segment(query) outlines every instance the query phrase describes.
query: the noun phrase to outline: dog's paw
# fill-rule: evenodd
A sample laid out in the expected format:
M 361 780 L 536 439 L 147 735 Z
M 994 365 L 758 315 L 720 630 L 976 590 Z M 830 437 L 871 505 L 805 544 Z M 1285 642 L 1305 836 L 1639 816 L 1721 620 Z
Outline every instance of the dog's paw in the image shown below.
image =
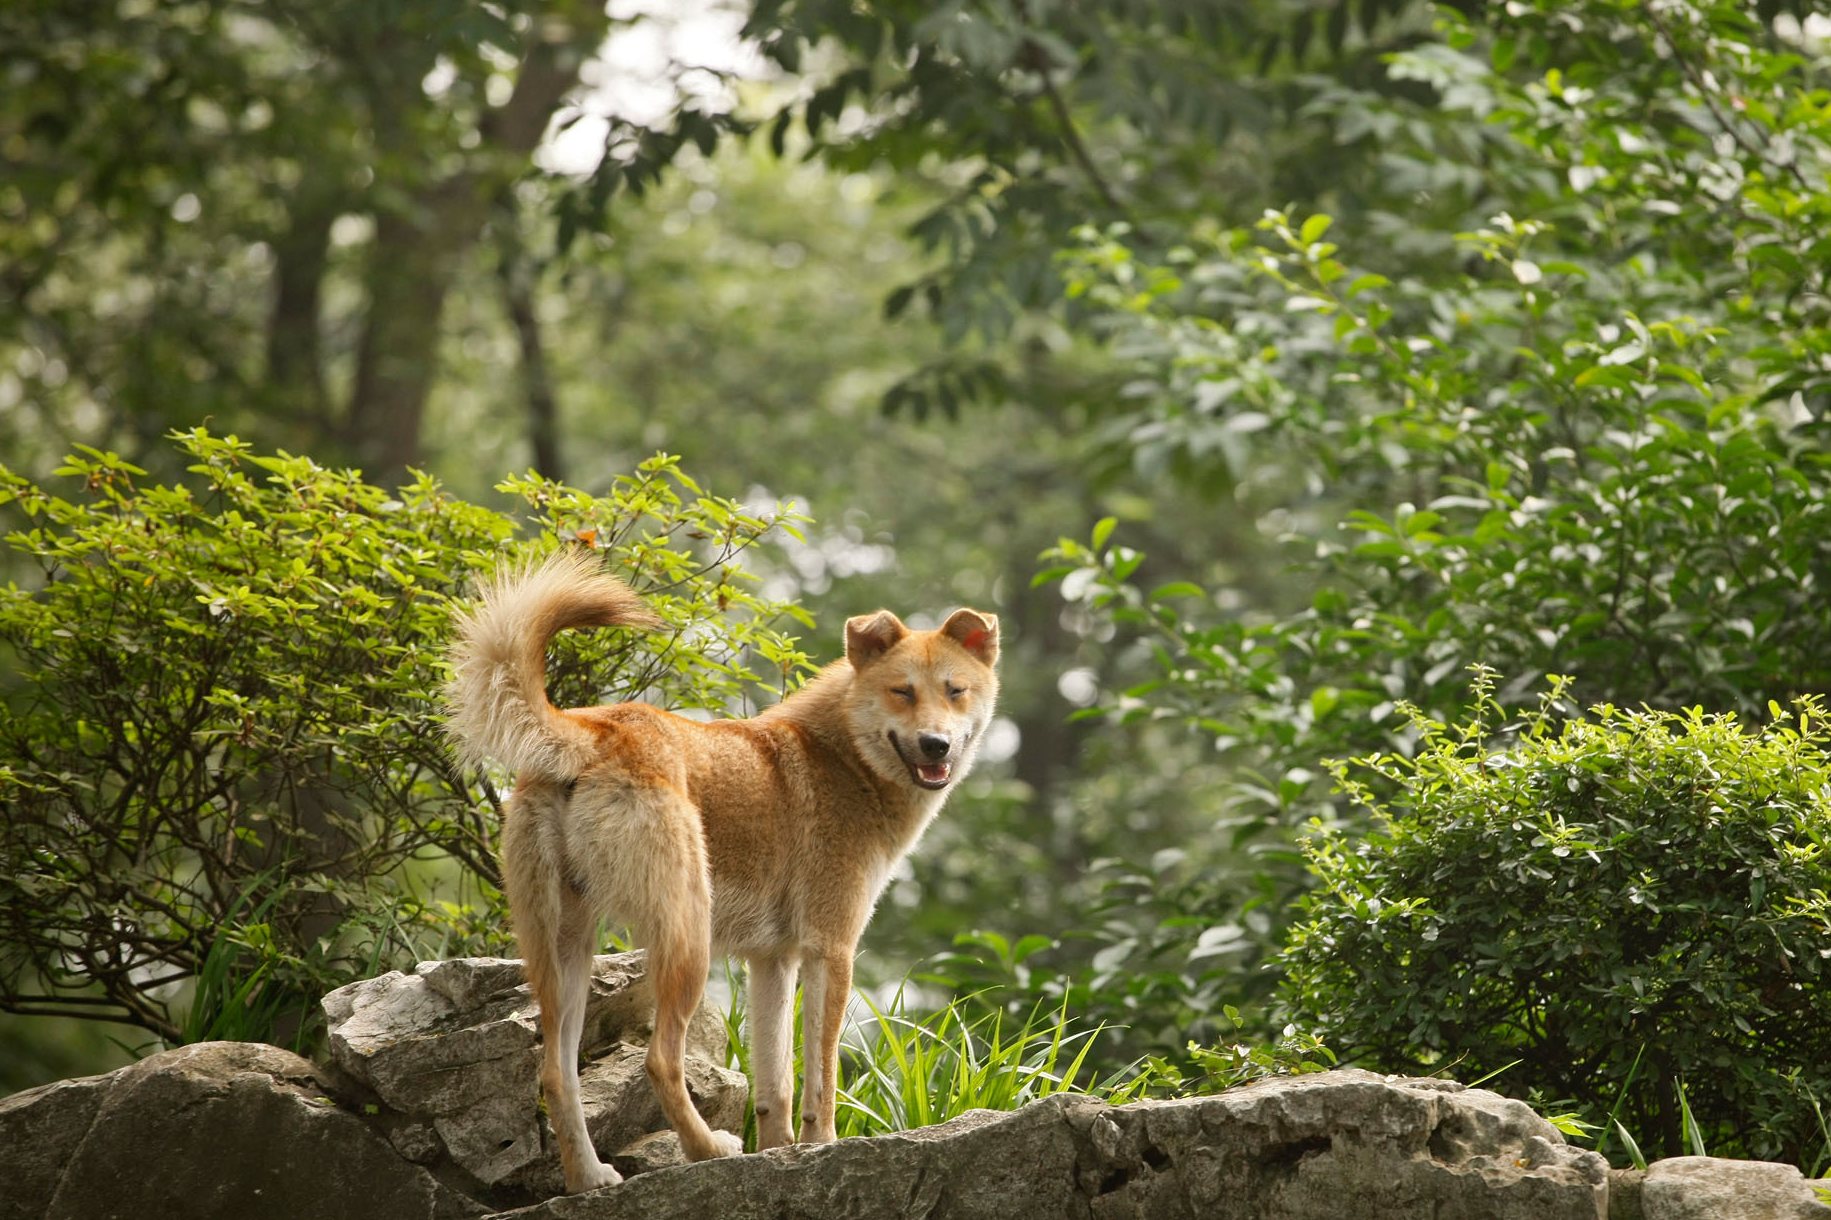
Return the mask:
M 568 1175 L 567 1190 L 571 1195 L 620 1184 L 624 1179 L 618 1171 L 609 1165 L 597 1162 L 583 1167 L 574 1180 L 572 1175 Z
M 727 1131 L 713 1130 L 711 1134 L 713 1151 L 711 1155 L 715 1157 L 737 1156 L 744 1154 L 744 1147 L 742 1138 Z

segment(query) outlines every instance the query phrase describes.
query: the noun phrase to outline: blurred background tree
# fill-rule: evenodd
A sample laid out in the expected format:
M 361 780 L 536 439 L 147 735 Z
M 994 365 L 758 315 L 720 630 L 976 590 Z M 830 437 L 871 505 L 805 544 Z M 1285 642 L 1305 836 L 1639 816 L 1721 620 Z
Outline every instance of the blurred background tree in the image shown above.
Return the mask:
M 744 556 L 768 598 L 805 606 L 817 625 L 798 644 L 816 659 L 837 655 L 842 617 L 882 604 L 919 619 L 967 602 L 998 610 L 1009 631 L 1004 711 L 980 770 L 887 893 L 862 974 L 890 980 L 918 961 L 936 988 L 991 988 L 972 1003 L 1023 1009 L 1040 997 L 1119 1025 L 1100 1044 L 1110 1064 L 1230 1032 L 1277 1028 L 1276 961 L 1293 898 L 1310 884 L 1295 829 L 1312 817 L 1352 833 L 1367 816 L 1328 788 L 1325 758 L 1410 747 L 1400 699 L 1453 719 L 1476 661 L 1501 669 L 1514 699 L 1554 669 L 1576 673 L 1575 698 L 1744 711 L 1822 688 L 1825 162 L 1823 17 L 1765 2 L 1432 5 L 1404 0 L 1138 0 L 1089 6 L 1038 0 L 730 5 L 55 3 L 31 0 L 0 13 L 0 440 L 11 468 L 44 479 L 76 442 L 116 451 L 161 479 L 181 474 L 166 433 L 200 423 L 392 483 L 417 467 L 463 499 L 496 506 L 503 475 L 531 468 L 597 493 L 659 449 L 708 488 L 756 506 L 792 500 L 813 522 Z
M 29 377 L 30 423 L 8 429 L 13 445 L 132 431 L 142 450 L 169 429 L 210 417 L 223 427 L 259 420 L 263 434 L 300 449 L 349 456 L 382 475 L 421 461 L 420 436 L 447 290 L 503 190 L 529 173 L 552 114 L 611 27 L 601 5 L 166 3 L 11 5 L 0 29 L 9 82 L 4 123 L 9 163 L 4 336 L 38 354 Z

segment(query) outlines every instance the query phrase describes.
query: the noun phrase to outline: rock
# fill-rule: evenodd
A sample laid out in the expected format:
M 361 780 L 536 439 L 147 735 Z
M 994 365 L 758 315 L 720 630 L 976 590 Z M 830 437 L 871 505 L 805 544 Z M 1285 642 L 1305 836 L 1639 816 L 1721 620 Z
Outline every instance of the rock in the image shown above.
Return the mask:
M 651 1133 L 640 1138 L 606 1158 L 626 1178 L 660 1169 L 688 1164 L 676 1133 L 670 1129 Z
M 1180 1194 L 1194 1215 L 1287 1218 L 1336 1216 L 1350 1199 L 1358 1220 L 1409 1217 L 1483 1217 L 1489 1220 L 1547 1220 L 1564 1217 L 1598 1220 L 1606 1214 L 1606 1162 L 1597 1154 L 1570 1148 L 1553 1127 L 1523 1103 L 1444 1081 L 1393 1079 L 1351 1070 L 1260 1082 L 1222 1095 L 1151 1106 L 1110 1108 L 1095 1118 L 1091 1133 L 1102 1181 L 1083 1180 L 1095 1218 L 1177 1215 L 1173 1200 Z
M 0 1099 L 0 1179 L 8 1184 L 0 1193 L 0 1220 L 38 1220 L 46 1214 L 50 1201 L 76 1147 L 89 1130 L 102 1103 L 115 1081 L 112 1076 L 93 1076 L 57 1082 Z
M 309 1061 L 275 1047 L 238 1043 L 203 1043 L 163 1052 L 107 1075 L 38 1088 L 0 1101 L 0 1216 L 79 1220 L 152 1217 L 231 1218 L 461 1217 L 479 1215 L 484 1209 L 396 1154 L 385 1138 L 325 1096 L 324 1083 Z
M 581 1070 L 581 1097 L 589 1134 L 600 1156 L 627 1176 L 686 1162 L 673 1131 L 668 1127 L 644 1068 L 645 1048 L 620 1043 L 610 1053 Z M 747 1079 L 740 1073 L 716 1067 L 698 1056 L 690 1056 L 686 1068 L 689 1095 L 710 1126 L 741 1133 L 749 1095 Z M 504 1184 L 538 1198 L 564 1193 L 564 1185 L 556 1150 L 550 1150 L 504 1179 Z M 543 1117 L 542 1132 L 550 1147 L 552 1138 Z
M 977 1114 L 919 1132 L 779 1149 L 764 1154 L 714 1160 L 643 1174 L 615 1187 L 583 1195 L 557 1197 L 537 1206 L 506 1214 L 518 1220 L 637 1220 L 716 1216 L 721 1220 L 818 1220 L 848 1218 L 997 1216 L 1002 1220 L 1088 1216 L 1087 1204 L 1075 1185 L 1074 1168 L 1082 1144 L 1063 1114 L 1066 1107 L 1103 1108 L 1085 1100 L 1051 1099 L 987 1121 Z
M 582 1070 L 580 1089 L 588 1130 L 602 1157 L 619 1151 L 646 1134 L 667 1129 L 668 1125 L 645 1071 L 645 1048 L 622 1046 Z M 712 1128 L 742 1132 L 749 1085 L 743 1074 L 716 1066 L 695 1055 L 687 1060 L 686 1073 L 689 1097 Z
M 1445 1082 L 1392 1079 L 1345 1070 L 1257 1084 L 1217 1096 L 1115 1107 L 1080 1097 L 1054 1097 L 1009 1114 L 974 1113 L 922 1132 L 790 1149 L 663 1170 L 587 1195 L 557 1198 L 511 1214 L 518 1220 L 664 1220 L 715 1215 L 732 1220 L 842 1216 L 1020 1220 L 1033 1216 L 1119 1220 L 1184 1217 L 1225 1220 L 1601 1220 L 1606 1215 L 1607 1167 L 1600 1155 L 1575 1149 L 1524 1104 Z
M 1644 1220 L 1641 1199 L 1641 1190 L 1645 1171 L 1634 1169 L 1611 1169 L 1609 1173 L 1608 1190 L 1608 1220 Z
M 390 1143 L 401 1156 L 415 1164 L 434 1164 L 443 1156 L 444 1146 L 435 1129 L 427 1124 L 412 1122 L 403 1122 L 386 1131 Z
M 369 1090 L 384 1108 L 389 1138 L 404 1157 L 436 1168 L 449 1162 L 474 1183 L 473 1193 L 502 1202 L 557 1193 L 561 1189 L 556 1147 L 537 1103 L 541 1055 L 539 1011 L 514 959 L 459 959 L 420 964 L 413 973 L 395 972 L 338 989 L 323 998 L 332 1063 L 360 1090 Z M 641 1064 L 652 1029 L 653 998 L 644 973 L 645 955 L 636 953 L 596 957 L 581 1046 L 585 1053 L 603 1056 L 580 1072 L 588 1126 L 605 1157 L 666 1124 Z M 703 1004 L 689 1029 L 687 1072 L 692 1097 L 712 1126 L 741 1131 L 749 1086 L 741 1074 L 724 1070 L 726 1033 L 721 1016 Z
M 1645 1173 L 1609 1170 L 1597 1154 L 1572 1148 L 1525 1104 L 1444 1081 L 1385 1078 L 1354 1069 L 1262 1082 L 1216 1096 L 1116 1106 L 1063 1095 L 1008 1113 L 976 1112 L 915 1132 L 683 1165 L 677 1138 L 660 1124 L 627 1015 L 598 1023 L 619 1038 L 587 1072 L 594 1139 L 629 1181 L 614 1188 L 495 1213 L 505 1220 L 763 1220 L 862 1216 L 942 1220 L 1158 1220 L 1694 1220 L 1831 1220 L 1831 1210 L 1792 1166 L 1687 1157 L 1658 1162 Z M 514 972 L 495 962 L 397 975 L 341 993 L 327 1008 L 342 1025 L 350 1062 L 397 1097 L 448 1107 L 436 1116 L 399 1113 L 383 1101 L 333 1103 L 326 1071 L 275 1047 L 213 1042 L 166 1052 L 109 1075 L 67 1081 L 0 1100 L 0 1220 L 151 1217 L 466 1218 L 561 1190 L 543 1119 L 518 1137 L 536 1149 L 485 1146 L 482 1135 L 509 1120 L 463 1086 L 465 1055 L 483 1046 L 523 1054 L 513 1030 L 526 1018 Z M 743 1116 L 742 1078 L 702 1061 L 691 1074 L 696 1101 L 718 1125 L 735 1130 Z M 492 1185 L 462 1167 L 499 1153 L 520 1163 Z M 451 1036 L 470 1051 L 419 1047 L 423 1072 L 412 1071 L 402 1046 Z M 431 1032 L 388 1025 L 382 1014 L 414 1014 Z M 478 1079 L 499 1079 L 500 1061 L 482 1056 Z
M 539 1011 L 515 960 L 483 958 L 421 963 L 412 975 L 396 971 L 338 989 L 323 998 L 333 1062 L 401 1112 L 440 1114 L 468 1108 L 483 1090 L 515 1087 L 538 1078 Z M 639 952 L 595 957 L 581 1049 L 588 1053 L 623 1039 L 645 1043 L 652 1029 L 653 996 L 643 972 L 645 957 Z M 726 1034 L 719 1016 L 703 1005 L 689 1030 L 688 1053 L 723 1061 Z
M 1641 1186 L 1641 1207 L 1645 1220 L 1831 1220 L 1831 1209 L 1797 1168 L 1784 1164 L 1689 1156 L 1662 1160 L 1649 1165 Z
M 440 1143 L 452 1160 L 485 1185 L 497 1184 L 543 1155 L 544 1138 L 531 1085 L 518 1082 L 499 1089 L 489 1089 L 486 1082 L 486 1094 L 474 1103 L 437 1114 L 432 1125 Z

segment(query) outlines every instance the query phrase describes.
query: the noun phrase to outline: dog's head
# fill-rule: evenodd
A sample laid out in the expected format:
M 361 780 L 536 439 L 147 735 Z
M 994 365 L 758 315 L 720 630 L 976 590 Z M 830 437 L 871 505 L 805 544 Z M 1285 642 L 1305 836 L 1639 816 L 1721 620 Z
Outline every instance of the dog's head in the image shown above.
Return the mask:
M 852 736 L 862 756 L 879 774 L 927 791 L 943 791 L 965 776 L 971 766 L 993 713 L 998 684 L 995 668 L 999 647 L 997 616 L 961 608 L 934 631 L 913 631 L 887 610 L 846 621 L 846 656 L 855 673 L 847 704 Z

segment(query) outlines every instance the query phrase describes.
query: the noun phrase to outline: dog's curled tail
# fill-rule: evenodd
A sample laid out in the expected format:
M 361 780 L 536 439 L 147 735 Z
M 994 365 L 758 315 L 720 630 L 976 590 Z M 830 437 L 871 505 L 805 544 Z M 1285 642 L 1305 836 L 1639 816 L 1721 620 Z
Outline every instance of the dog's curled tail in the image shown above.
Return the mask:
M 662 621 L 621 581 L 602 570 L 597 556 L 584 548 L 559 551 L 538 564 L 502 575 L 482 586 L 480 599 L 456 620 L 456 639 L 450 654 L 452 676 L 446 690 L 449 715 L 447 728 L 466 763 L 499 762 L 521 775 L 567 780 L 576 777 L 595 756 L 588 731 L 553 707 L 545 692 L 545 646 L 562 629 L 592 626 L 660 627 Z

